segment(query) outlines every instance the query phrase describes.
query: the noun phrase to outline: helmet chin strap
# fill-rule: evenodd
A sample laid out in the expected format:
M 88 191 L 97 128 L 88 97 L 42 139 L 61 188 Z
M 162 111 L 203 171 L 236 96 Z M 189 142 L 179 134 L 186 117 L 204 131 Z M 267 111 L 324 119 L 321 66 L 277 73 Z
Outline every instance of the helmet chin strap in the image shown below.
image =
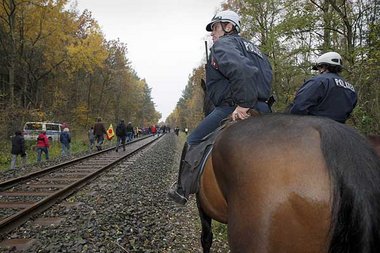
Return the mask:
M 328 72 L 329 72 L 327 68 L 326 67 L 322 67 L 324 68 L 318 72 L 321 74 Z
M 228 23 L 225 23 L 225 26 L 224 23 L 221 23 L 222 29 L 226 36 L 227 35 L 228 35 L 232 33 L 233 32 L 233 28 L 231 31 L 226 31 L 225 28 L 226 27 Z

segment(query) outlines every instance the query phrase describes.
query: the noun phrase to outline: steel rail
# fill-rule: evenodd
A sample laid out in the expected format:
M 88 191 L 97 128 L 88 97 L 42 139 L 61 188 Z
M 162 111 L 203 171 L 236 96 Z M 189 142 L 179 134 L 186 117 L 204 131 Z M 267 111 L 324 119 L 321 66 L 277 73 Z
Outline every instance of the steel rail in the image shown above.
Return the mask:
M 116 147 L 111 147 L 106 149 L 90 154 L 71 160 L 63 162 L 59 164 L 48 167 L 42 170 L 27 174 L 14 178 L 11 179 L 6 181 L 0 182 L 0 191 L 4 191 L 13 187 L 18 184 L 22 182 L 27 181 L 33 178 L 47 174 L 53 171 L 72 164 L 83 161 L 91 157 L 94 157 L 106 152 L 107 152 L 115 148 Z M 137 139 L 127 143 L 127 145 L 129 145 L 145 139 L 151 137 L 151 135 L 148 135 Z
M 51 194 L 27 208 L 24 209 L 0 221 L 0 235 L 1 237 L 24 223 L 28 220 L 33 216 L 46 210 L 55 204 L 61 201 L 80 189 L 82 187 L 87 184 L 113 166 L 123 160 L 132 156 L 146 147 L 150 145 L 156 141 L 161 138 L 154 138 L 153 140 L 122 156 L 113 161 L 92 173 L 65 187 Z M 92 156 L 86 156 L 87 159 Z M 110 149 L 104 150 L 106 151 Z

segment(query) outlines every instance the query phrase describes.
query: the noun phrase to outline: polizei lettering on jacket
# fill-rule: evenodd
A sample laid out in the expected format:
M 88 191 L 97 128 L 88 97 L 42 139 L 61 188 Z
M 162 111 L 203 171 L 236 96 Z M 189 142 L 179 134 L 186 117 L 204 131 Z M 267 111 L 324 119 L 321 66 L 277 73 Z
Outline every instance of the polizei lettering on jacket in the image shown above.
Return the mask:
M 349 83 L 341 79 L 339 79 L 335 78 L 334 80 L 336 85 L 343 88 L 349 89 L 354 92 L 355 92 L 355 90 L 353 86 Z
M 261 58 L 263 58 L 261 51 L 254 45 L 252 43 L 245 41 L 243 41 L 246 49 L 249 52 L 255 53 L 257 55 Z

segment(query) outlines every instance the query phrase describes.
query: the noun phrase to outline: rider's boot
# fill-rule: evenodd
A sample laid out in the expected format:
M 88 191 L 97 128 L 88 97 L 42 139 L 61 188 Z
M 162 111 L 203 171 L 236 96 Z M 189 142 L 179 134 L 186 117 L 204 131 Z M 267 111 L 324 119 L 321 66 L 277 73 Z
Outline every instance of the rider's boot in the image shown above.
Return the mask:
M 185 196 L 185 192 L 183 188 L 182 189 L 181 178 L 184 166 L 190 166 L 186 163 L 185 158 L 186 154 L 190 147 L 187 143 L 186 141 L 185 143 L 182 151 L 181 158 L 179 172 L 177 183 L 176 182 L 168 192 L 167 196 L 177 203 L 183 205 L 185 205 L 188 200 Z

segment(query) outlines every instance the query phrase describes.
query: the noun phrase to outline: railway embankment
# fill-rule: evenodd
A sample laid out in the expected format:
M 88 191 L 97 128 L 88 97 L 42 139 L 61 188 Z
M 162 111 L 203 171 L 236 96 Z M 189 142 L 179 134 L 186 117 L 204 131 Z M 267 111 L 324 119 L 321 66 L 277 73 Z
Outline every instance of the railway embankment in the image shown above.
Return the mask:
M 54 206 L 18 228 L 7 235 L 7 239 L 23 239 L 29 244 L 25 252 L 201 252 L 200 239 L 200 225 L 194 195 L 186 207 L 179 207 L 168 199 L 166 195 L 167 190 L 176 179 L 180 154 L 184 140 L 173 134 L 168 134 L 159 141 L 132 158 L 124 161 L 61 203 Z M 218 231 L 214 231 L 215 235 L 212 252 L 228 252 L 227 242 L 222 236 L 218 236 Z M 2 248 L 0 252 L 9 252 L 16 251 L 16 249 Z

